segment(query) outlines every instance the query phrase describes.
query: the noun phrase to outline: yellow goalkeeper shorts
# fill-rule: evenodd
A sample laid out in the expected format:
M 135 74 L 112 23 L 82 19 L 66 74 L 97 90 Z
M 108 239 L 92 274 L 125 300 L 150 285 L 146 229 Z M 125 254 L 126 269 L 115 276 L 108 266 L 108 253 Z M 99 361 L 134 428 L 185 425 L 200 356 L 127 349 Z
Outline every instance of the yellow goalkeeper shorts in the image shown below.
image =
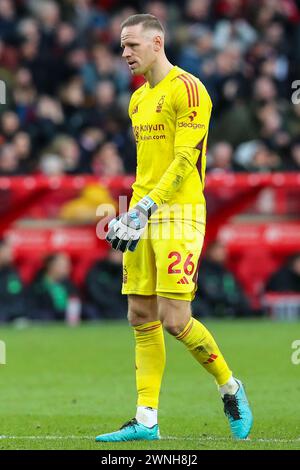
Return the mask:
M 201 223 L 190 222 L 177 220 L 148 223 L 147 227 L 134 252 L 126 251 L 123 257 L 123 279 L 122 294 L 151 295 L 159 295 L 163 297 L 192 301 L 196 291 L 199 259 L 204 241 L 205 225 Z

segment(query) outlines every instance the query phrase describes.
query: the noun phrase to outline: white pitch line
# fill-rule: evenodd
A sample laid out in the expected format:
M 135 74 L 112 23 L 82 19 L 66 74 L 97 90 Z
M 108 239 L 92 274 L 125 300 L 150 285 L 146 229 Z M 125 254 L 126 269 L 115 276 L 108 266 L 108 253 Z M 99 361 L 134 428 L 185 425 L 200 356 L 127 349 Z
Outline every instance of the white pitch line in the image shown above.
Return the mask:
M 206 442 L 204 441 L 221 442 L 232 442 L 236 443 L 243 442 L 255 443 L 259 442 L 272 443 L 287 443 L 300 442 L 300 437 L 298 438 L 289 439 L 275 438 L 249 438 L 241 440 L 236 440 L 232 438 L 207 436 L 208 437 L 185 437 L 181 438 L 176 436 L 167 436 L 162 438 L 162 439 L 171 440 L 196 440 Z
M 300 437 L 291 439 L 277 438 L 256 438 L 237 441 L 231 438 L 207 436 L 208 437 L 189 437 L 167 436 L 162 436 L 161 440 L 188 441 L 213 442 L 228 442 L 235 443 L 244 442 L 255 443 L 259 442 L 264 443 L 293 443 L 300 442 Z M 80 436 L 76 435 L 62 436 L 51 435 L 31 436 L 18 436 L 0 435 L 0 440 L 90 440 L 94 442 L 95 436 Z
M 71 439 L 88 440 L 93 439 L 96 437 L 88 436 L 75 436 L 77 435 L 64 436 L 48 435 L 42 436 L 44 435 L 38 436 L 18 436 L 0 435 L 0 440 L 16 440 L 20 439 L 29 440 L 73 440 Z

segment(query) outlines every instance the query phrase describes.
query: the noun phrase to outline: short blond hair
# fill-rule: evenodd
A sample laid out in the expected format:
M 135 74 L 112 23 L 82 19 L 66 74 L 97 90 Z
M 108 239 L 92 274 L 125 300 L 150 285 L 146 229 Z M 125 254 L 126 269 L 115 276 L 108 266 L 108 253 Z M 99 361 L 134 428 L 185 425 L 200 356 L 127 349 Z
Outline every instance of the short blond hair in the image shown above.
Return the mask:
M 139 25 L 137 24 L 142 24 L 143 29 L 147 30 L 152 29 L 158 30 L 158 31 L 163 33 L 164 35 L 164 29 L 161 23 L 158 19 L 158 18 L 153 15 L 149 14 L 136 14 L 129 17 L 124 21 L 121 24 L 121 30 L 125 27 Z

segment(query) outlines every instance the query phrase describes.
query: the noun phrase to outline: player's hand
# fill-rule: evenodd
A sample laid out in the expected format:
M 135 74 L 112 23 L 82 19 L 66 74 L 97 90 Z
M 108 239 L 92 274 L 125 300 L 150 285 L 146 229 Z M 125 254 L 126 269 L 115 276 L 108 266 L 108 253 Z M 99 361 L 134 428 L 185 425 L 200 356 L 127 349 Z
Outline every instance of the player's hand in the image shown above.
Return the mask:
M 138 241 L 142 235 L 147 223 L 148 219 L 145 215 L 141 213 L 137 209 L 133 209 L 128 212 L 120 215 L 109 223 L 109 230 L 106 239 L 112 246 L 116 250 L 120 250 L 124 253 L 127 249 L 133 252 L 136 247 Z
M 112 246 L 115 250 L 119 250 L 123 252 L 127 250 L 134 251 L 145 229 L 150 216 L 158 207 L 150 197 L 147 196 L 139 202 L 135 207 L 127 212 L 120 215 L 111 221 L 108 226 L 109 230 L 107 234 L 106 239 Z

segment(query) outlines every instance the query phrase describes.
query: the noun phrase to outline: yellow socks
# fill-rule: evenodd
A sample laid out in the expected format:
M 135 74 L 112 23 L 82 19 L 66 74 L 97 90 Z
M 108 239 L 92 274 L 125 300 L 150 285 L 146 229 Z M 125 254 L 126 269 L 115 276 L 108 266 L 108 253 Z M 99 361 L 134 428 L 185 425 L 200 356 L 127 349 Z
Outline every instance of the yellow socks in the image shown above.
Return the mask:
M 137 405 L 147 407 L 158 408 L 159 395 L 166 359 L 164 337 L 161 321 L 155 321 L 134 327 L 135 338 L 136 342 L 136 380 L 138 395 L 138 400 Z
M 211 334 L 205 327 L 205 326 L 192 317 L 184 329 L 176 338 L 181 341 L 185 345 L 195 358 L 208 372 L 214 376 L 219 386 L 221 386 L 228 382 L 232 374 L 227 365 L 224 358 Z
M 163 330 L 162 325 L 160 321 L 155 321 L 134 327 L 134 331 L 136 343 L 136 380 L 138 396 L 137 407 L 145 407 L 158 408 L 159 396 L 166 358 Z M 192 317 L 184 329 L 176 338 L 181 341 L 185 345 L 195 358 L 208 372 L 214 376 L 219 386 L 226 384 L 232 375 L 215 341 L 210 333 L 203 324 L 193 318 Z

